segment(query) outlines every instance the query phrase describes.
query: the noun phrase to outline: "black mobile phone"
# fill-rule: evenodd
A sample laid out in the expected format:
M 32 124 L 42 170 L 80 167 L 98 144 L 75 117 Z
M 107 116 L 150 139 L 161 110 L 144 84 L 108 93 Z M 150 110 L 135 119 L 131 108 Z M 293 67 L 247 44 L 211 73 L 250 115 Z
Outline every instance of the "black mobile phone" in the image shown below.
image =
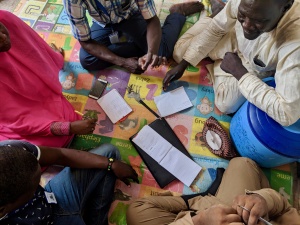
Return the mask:
M 96 100 L 100 98 L 106 87 L 108 83 L 107 81 L 102 79 L 98 78 L 93 85 L 92 90 L 91 88 L 89 95 L 87 95 L 91 98 L 96 99 Z

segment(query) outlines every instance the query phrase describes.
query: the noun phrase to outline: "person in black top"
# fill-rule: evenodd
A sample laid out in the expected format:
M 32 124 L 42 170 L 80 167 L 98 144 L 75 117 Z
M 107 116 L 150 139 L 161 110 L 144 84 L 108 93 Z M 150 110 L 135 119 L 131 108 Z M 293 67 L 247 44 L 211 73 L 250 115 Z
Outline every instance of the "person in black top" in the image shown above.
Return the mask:
M 36 146 L 24 141 L 9 140 L 0 142 L 0 225 L 32 224 L 37 225 L 41 224 L 45 225 L 50 224 L 70 224 L 74 225 L 95 224 L 108 224 L 107 219 L 108 211 L 113 198 L 113 194 L 116 178 L 122 180 L 125 184 L 130 185 L 129 178 L 138 183 L 137 174 L 131 166 L 120 161 L 120 155 L 118 149 L 110 144 L 104 144 L 99 147 L 87 152 L 71 149 Z M 61 172 L 48 182 L 44 189 L 39 184 L 41 173 L 41 166 L 54 165 L 52 164 L 66 166 Z

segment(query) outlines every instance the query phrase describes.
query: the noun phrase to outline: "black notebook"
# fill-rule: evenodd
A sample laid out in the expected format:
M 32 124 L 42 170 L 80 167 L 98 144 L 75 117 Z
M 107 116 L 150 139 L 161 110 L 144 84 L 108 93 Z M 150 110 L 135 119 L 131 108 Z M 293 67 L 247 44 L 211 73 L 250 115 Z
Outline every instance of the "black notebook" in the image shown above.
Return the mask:
M 163 188 L 177 178 L 173 175 L 163 167 L 157 162 L 138 146 L 132 141 L 136 134 L 129 138 L 131 142 L 143 160 L 149 170 L 152 174 L 158 184 L 161 188 Z M 175 147 L 176 148 L 191 159 L 192 159 L 191 155 L 188 152 L 177 136 L 164 118 L 157 118 L 156 120 L 149 124 L 149 126 Z

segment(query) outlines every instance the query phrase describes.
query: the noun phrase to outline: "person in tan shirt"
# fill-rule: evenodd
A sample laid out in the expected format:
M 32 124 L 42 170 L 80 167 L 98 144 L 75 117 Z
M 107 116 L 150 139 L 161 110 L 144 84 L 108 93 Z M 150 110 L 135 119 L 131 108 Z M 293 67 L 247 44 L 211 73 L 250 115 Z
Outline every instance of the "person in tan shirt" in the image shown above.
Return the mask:
M 300 225 L 300 216 L 296 209 L 291 206 L 286 199 L 277 192 L 270 188 L 268 180 L 262 171 L 255 162 L 250 159 L 242 157 L 236 157 L 230 161 L 228 167 L 225 171 L 220 185 L 215 195 L 198 196 L 185 201 L 183 197 L 177 196 L 154 196 L 138 199 L 129 206 L 127 213 L 127 225 L 134 225 L 203 225 L 254 225 L 258 224 L 263 225 L 264 223 L 258 220 L 259 216 L 270 222 L 273 225 Z M 250 211 L 243 210 L 239 205 L 244 207 Z
M 173 57 L 179 64 L 166 73 L 163 83 L 165 91 L 169 83 L 180 78 L 189 64 L 196 66 L 204 57 L 209 57 L 215 62 L 209 68 L 215 94 L 215 104 L 222 113 L 233 113 L 247 100 L 265 112 L 272 118 L 283 126 L 288 126 L 296 122 L 300 117 L 300 19 L 299 15 L 300 9 L 300 0 L 229 0 L 223 9 L 212 18 L 208 17 L 200 20 L 183 35 L 177 42 L 174 49 Z M 274 76 L 276 84 L 275 88 L 266 85 L 261 79 Z M 211 0 L 212 4 L 218 0 Z

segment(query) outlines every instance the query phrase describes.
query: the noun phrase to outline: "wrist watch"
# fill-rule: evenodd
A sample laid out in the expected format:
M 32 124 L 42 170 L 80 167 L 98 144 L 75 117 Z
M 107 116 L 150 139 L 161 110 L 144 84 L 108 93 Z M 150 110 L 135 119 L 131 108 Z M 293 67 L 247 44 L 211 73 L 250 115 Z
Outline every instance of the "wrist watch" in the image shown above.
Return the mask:
M 112 169 L 112 165 L 115 160 L 114 158 L 108 158 L 108 162 L 107 171 L 111 171 Z

